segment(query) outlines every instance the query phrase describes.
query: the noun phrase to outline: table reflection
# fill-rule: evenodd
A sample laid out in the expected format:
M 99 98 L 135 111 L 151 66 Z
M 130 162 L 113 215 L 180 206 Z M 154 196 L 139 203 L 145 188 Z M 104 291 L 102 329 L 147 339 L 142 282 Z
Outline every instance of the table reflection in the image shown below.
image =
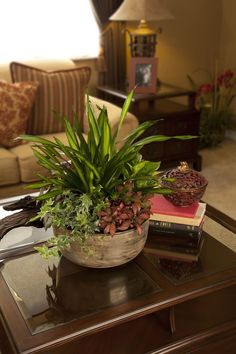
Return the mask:
M 78 266 L 63 257 L 59 261 L 56 259 L 47 262 L 41 258 L 39 254 L 32 254 L 20 258 L 11 260 L 6 263 L 3 269 L 2 273 L 21 312 L 32 333 L 37 333 L 73 320 L 80 319 L 86 316 L 96 316 L 96 314 L 106 309 L 126 303 L 140 297 L 159 291 L 160 287 L 133 261 L 122 266 L 106 269 L 91 269 Z
M 52 285 L 47 287 L 47 292 L 49 300 L 50 306 L 71 313 L 76 313 L 81 317 L 98 311 L 104 308 L 118 305 L 142 295 L 158 290 L 158 286 L 137 266 L 135 262 L 131 262 L 123 266 L 105 269 L 94 269 L 84 268 L 74 264 L 62 256 L 57 268 L 50 269 L 49 273 L 52 279 Z
M 175 285 L 179 285 L 200 278 L 228 269 L 235 266 L 236 262 L 236 254 L 230 249 L 222 244 L 214 238 L 204 233 L 204 241 L 199 257 L 198 261 L 189 262 L 179 261 L 174 259 L 168 259 L 162 258 L 156 255 L 150 254 L 146 251 L 145 255 L 162 273 L 164 275 Z

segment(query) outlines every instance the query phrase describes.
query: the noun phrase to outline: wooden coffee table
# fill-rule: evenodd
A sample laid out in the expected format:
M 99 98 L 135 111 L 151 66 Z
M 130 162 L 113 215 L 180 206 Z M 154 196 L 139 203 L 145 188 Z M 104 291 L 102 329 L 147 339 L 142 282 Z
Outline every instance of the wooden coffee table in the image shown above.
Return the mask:
M 205 232 L 205 240 L 199 261 L 194 264 L 173 262 L 164 267 L 158 258 L 144 251 L 133 261 L 123 266 L 110 269 L 89 269 L 76 266 L 64 258 L 45 261 L 39 255 L 28 248 L 27 253 L 7 258 L 1 263 L 0 286 L 0 346 L 3 354 L 13 353 L 74 354 L 101 354 L 186 353 L 236 353 L 236 254 L 210 235 Z M 207 206 L 207 215 L 234 233 L 236 229 L 236 222 L 213 208 Z

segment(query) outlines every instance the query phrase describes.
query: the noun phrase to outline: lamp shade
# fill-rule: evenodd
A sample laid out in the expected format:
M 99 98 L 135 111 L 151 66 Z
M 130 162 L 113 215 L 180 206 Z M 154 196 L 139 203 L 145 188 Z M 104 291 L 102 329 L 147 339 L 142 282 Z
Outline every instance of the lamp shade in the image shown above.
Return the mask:
M 110 18 L 110 20 L 115 21 L 138 21 L 142 20 L 149 21 L 173 19 L 174 17 L 169 11 L 169 10 L 165 8 L 159 0 L 124 0 L 124 1 L 117 10 Z

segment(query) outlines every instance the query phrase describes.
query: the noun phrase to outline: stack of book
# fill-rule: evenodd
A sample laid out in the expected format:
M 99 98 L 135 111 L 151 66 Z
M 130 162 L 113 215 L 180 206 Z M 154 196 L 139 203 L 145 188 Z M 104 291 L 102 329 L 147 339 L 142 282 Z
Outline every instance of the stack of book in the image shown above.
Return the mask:
M 149 237 L 145 246 L 145 251 L 153 253 L 159 256 L 159 258 L 167 258 L 185 261 L 197 261 L 204 241 L 202 229 L 206 207 L 206 204 L 202 202 L 198 202 L 188 207 L 178 207 L 173 205 L 162 196 L 160 195 L 155 195 L 151 200 L 151 208 L 152 214 L 150 218 L 150 227 Z

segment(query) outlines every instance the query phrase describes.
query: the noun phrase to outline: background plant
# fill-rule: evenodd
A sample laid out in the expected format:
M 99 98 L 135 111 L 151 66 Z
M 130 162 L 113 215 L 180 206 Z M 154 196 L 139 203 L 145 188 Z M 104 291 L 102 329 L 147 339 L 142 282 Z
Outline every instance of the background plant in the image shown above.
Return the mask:
M 226 128 L 229 126 L 231 113 L 230 112 L 230 107 L 235 97 L 236 83 L 235 73 L 229 69 L 218 75 L 216 68 L 214 74 L 207 72 L 207 80 L 204 84 L 197 85 L 193 79 L 189 75 L 188 77 L 191 84 L 196 93 L 196 108 L 201 111 L 200 138 L 200 143 L 201 147 L 214 146 L 218 144 L 223 140 Z

